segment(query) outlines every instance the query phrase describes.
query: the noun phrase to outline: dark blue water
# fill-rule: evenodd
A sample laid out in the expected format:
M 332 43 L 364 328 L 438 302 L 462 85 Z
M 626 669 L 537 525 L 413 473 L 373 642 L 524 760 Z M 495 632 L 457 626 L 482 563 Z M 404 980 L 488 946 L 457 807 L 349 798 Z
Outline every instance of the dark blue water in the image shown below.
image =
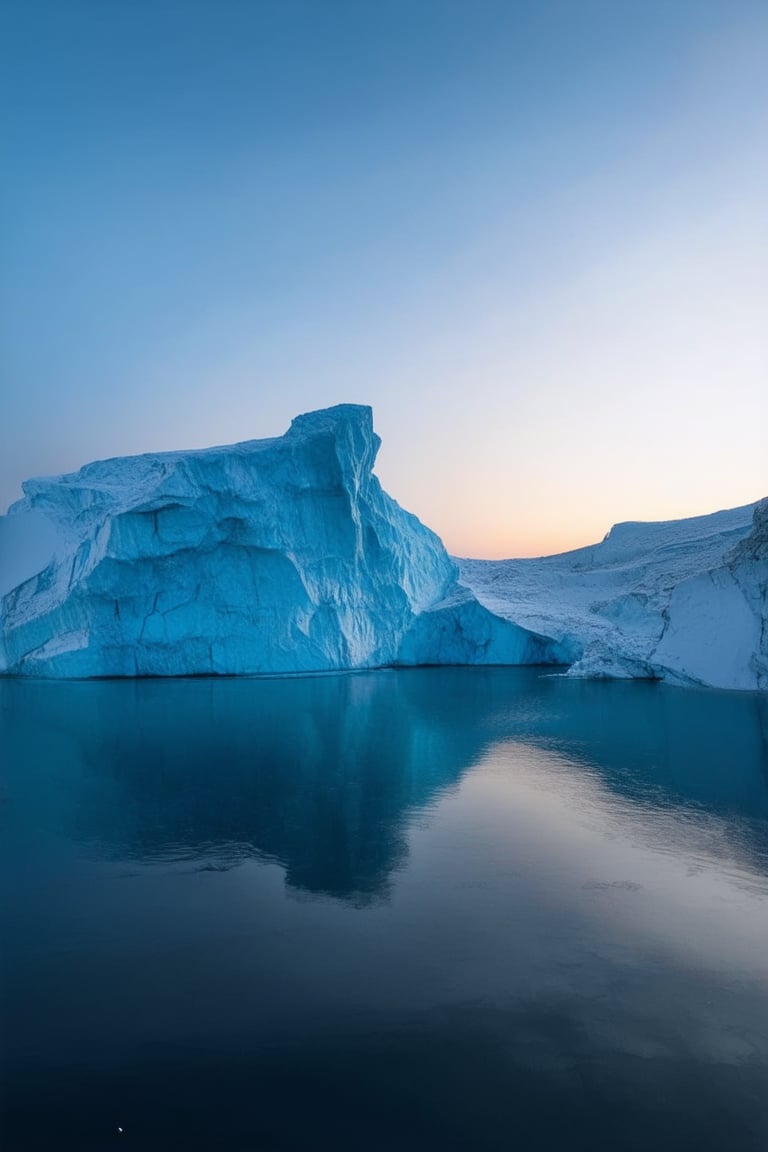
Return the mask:
M 3 1152 L 42 1149 L 242 1150 L 561 1149 L 763 1150 L 768 1146 L 768 700 L 749 695 L 671 689 L 657 684 L 574 683 L 533 670 L 436 669 L 272 681 L 0 682 L 0 963 Z

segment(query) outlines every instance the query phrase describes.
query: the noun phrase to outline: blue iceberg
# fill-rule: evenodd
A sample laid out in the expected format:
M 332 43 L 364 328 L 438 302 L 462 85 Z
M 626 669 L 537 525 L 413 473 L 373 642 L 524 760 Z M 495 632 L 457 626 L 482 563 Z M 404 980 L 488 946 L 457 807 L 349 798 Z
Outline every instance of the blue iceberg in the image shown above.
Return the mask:
M 458 581 L 458 570 L 439 538 L 386 494 L 372 471 L 379 444 L 368 406 L 342 405 L 297 417 L 283 437 L 209 449 L 135 456 L 91 463 L 72 474 L 26 481 L 23 498 L 8 511 L 0 540 L 44 520 L 48 534 L 45 545 L 32 550 L 28 578 L 17 580 L 0 603 L 0 672 L 49 677 L 157 676 L 297 673 L 421 663 L 525 663 L 563 660 L 562 647 L 488 611 Z

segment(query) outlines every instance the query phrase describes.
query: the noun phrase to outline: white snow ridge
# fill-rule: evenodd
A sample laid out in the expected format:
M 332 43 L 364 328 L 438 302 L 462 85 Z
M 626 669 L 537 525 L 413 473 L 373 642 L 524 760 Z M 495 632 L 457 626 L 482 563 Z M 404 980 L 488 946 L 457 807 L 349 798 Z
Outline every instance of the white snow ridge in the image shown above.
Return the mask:
M 415 664 L 568 664 L 573 675 L 653 677 L 733 688 L 768 688 L 768 502 L 680 522 L 617 525 L 600 545 L 543 560 L 452 561 L 438 537 L 383 492 L 372 470 L 379 444 L 368 406 L 342 405 L 298 417 L 283 437 L 203 450 L 128 457 L 89 464 L 75 474 L 27 481 L 22 499 L 0 521 L 0 670 L 11 675 L 59 677 L 290 673 Z

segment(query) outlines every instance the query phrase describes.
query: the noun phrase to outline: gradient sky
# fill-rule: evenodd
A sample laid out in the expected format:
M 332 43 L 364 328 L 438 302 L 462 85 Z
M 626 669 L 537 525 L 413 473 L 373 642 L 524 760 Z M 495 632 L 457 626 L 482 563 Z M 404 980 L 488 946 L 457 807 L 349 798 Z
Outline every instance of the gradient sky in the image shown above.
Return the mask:
M 73 469 L 93 458 L 278 435 L 299 412 L 344 401 L 371 403 L 383 445 L 376 470 L 387 490 L 442 535 L 451 552 L 491 557 L 551 552 L 595 541 L 617 520 L 674 518 L 742 504 L 768 494 L 768 4 L 763 0 L 279 0 L 97 0 L 5 1 L 1 34 L 2 197 L 0 503 L 4 509 L 27 476 Z

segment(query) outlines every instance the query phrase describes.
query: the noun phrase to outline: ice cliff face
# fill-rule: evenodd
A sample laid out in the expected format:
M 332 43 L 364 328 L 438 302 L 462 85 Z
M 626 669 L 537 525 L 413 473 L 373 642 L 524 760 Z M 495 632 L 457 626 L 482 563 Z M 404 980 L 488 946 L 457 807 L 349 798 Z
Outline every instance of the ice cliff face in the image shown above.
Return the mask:
M 542 559 L 493 562 L 459 560 L 461 579 L 490 611 L 557 641 L 572 659 L 571 676 L 660 678 L 678 683 L 742 689 L 768 689 L 768 498 L 754 505 L 685 520 L 660 523 L 629 523 L 616 525 L 601 544 Z
M 0 606 L 0 670 L 11 674 L 62 677 L 282 673 L 430 662 L 501 662 L 499 654 L 555 660 L 558 647 L 484 611 L 466 591 L 454 625 L 444 623 L 451 610 L 441 607 L 437 615 L 448 631 L 432 649 L 428 632 L 414 627 L 425 612 L 456 596 L 456 569 L 438 537 L 383 492 L 372 470 L 379 444 L 368 407 L 345 405 L 296 418 L 285 437 L 219 448 L 116 459 L 90 464 L 73 474 L 25 482 L 25 496 L 0 523 L 4 571 L 15 570 Z M 20 583 L 19 540 L 42 522 L 48 533 Z

